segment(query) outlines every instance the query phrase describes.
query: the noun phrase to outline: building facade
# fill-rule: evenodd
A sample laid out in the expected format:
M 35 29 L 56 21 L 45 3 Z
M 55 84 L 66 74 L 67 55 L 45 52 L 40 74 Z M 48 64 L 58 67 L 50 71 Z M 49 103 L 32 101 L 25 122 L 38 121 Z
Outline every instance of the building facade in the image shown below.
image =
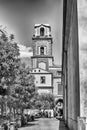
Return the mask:
M 62 91 L 63 91 L 61 83 L 61 66 L 58 66 L 54 65 L 54 58 L 52 54 L 52 51 L 53 39 L 51 35 L 51 27 L 47 24 L 36 24 L 34 28 L 34 34 L 32 38 L 33 48 L 33 56 L 31 58 L 32 68 L 31 73 L 34 74 L 35 78 L 35 85 L 38 92 L 38 93 L 42 94 L 40 93 L 50 93 L 54 95 L 55 97 L 55 99 L 62 98 L 63 98 Z

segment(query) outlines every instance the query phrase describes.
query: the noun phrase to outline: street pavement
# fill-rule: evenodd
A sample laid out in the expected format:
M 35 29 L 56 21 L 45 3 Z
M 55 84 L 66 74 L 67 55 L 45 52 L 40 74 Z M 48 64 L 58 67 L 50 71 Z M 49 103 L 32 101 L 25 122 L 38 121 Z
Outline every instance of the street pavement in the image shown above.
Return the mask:
M 28 126 L 19 128 L 19 130 L 59 130 L 59 121 L 57 119 L 53 118 L 40 118 L 38 119 L 34 120 L 36 121 L 30 122 L 29 122 Z

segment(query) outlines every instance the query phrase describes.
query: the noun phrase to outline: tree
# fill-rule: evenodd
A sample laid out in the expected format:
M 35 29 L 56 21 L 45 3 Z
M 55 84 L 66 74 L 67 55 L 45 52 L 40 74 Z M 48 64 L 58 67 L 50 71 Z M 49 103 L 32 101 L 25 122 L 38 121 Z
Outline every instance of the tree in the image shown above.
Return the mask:
M 3 108 L 4 103 L 3 105 L 3 100 L 5 95 L 8 95 L 8 97 L 6 101 L 5 101 L 8 106 L 10 109 L 11 112 L 11 108 L 17 109 L 16 108 L 32 107 L 33 103 L 32 103 L 34 95 L 35 95 L 35 91 L 34 78 L 29 72 L 29 68 L 26 68 L 25 64 L 22 64 L 19 58 L 19 49 L 17 45 L 18 44 L 14 42 L 14 36 L 12 33 L 9 38 L 2 30 L 2 35 L 0 37 L 0 93 L 2 96 L 1 104 Z
M 54 96 L 52 94 L 48 93 L 49 94 L 43 93 L 41 94 L 39 94 L 37 100 L 35 102 L 35 107 L 39 109 L 53 109 L 55 105 L 54 101 L 55 102 L 54 100 Z
M 19 58 L 18 59 L 19 53 L 19 49 L 16 43 L 13 43 L 13 44 L 10 42 L 0 41 L 0 73 L 1 71 L 0 76 L 0 84 L 2 84 L 2 82 L 8 86 L 10 83 L 10 85 L 13 84 L 16 74 L 18 68 L 18 64 Z M 4 83 L 3 81 L 4 79 Z
M 22 112 L 25 107 L 31 108 L 33 104 L 32 103 L 33 98 L 35 94 L 35 88 L 34 79 L 33 75 L 30 74 L 29 69 L 30 68 L 26 68 L 25 64 L 21 64 L 20 62 L 20 65 L 19 69 L 15 82 L 15 87 L 14 92 L 12 96 L 16 98 L 18 102 L 17 103 L 16 107 L 21 109 Z
M 0 95 L 2 95 L 2 99 L 3 101 L 4 100 L 4 96 L 7 95 L 9 95 L 10 98 L 10 92 L 14 83 L 18 69 L 19 65 L 19 60 L 20 62 L 19 57 L 19 49 L 17 45 L 17 43 L 13 42 L 10 40 L 9 41 L 9 37 L 2 31 L 2 35 L 0 37 Z M 3 102 L 2 100 L 2 105 L 2 106 L 4 105 Z

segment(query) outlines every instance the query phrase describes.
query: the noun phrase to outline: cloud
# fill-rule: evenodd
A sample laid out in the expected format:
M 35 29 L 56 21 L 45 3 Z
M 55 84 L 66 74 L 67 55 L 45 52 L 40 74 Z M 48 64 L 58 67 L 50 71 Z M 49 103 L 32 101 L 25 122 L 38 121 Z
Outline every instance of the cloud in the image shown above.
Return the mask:
M 19 44 L 18 45 L 20 52 L 20 56 L 21 58 L 25 57 L 29 57 L 33 56 L 33 52 L 31 47 L 27 47 L 23 45 Z
M 32 47 L 26 47 L 25 45 L 17 44 L 19 48 L 20 52 L 20 57 L 31 57 L 33 54 Z M 3 33 L 4 31 L 9 38 L 10 34 L 14 34 L 14 33 L 10 31 L 12 30 L 10 30 L 5 26 L 0 26 L 0 29 L 3 30 Z M 19 43 L 17 41 L 14 42 Z

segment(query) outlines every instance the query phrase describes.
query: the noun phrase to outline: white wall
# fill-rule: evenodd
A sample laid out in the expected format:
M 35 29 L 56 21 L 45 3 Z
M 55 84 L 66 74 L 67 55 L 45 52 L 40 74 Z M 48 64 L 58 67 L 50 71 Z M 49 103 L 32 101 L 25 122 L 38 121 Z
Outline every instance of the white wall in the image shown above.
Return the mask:
M 39 94 L 44 93 L 51 93 L 52 95 L 52 89 L 38 89 L 38 92 Z
M 61 79 L 59 78 L 54 78 L 53 81 L 53 92 L 54 96 L 57 96 L 58 94 L 58 84 L 61 84 Z
M 40 47 L 42 46 L 46 47 L 45 50 L 45 54 L 43 55 L 51 55 L 52 53 L 52 49 L 51 40 L 36 40 L 38 41 L 34 41 L 35 46 L 35 50 L 33 51 L 35 51 L 35 55 L 40 55 Z
M 52 58 L 47 59 L 49 60 L 49 66 L 52 66 Z
M 36 68 L 37 66 L 36 61 L 37 63 L 37 59 L 34 58 L 33 61 L 33 68 Z
M 52 75 L 50 74 L 34 74 L 35 78 L 35 83 L 36 87 L 40 87 L 43 86 L 41 87 L 48 86 L 48 87 L 52 86 Z M 45 76 L 46 78 L 46 83 L 45 84 L 41 84 L 40 82 L 40 78 L 41 76 Z
M 43 33 L 48 36 L 51 34 L 51 33 L 48 27 L 40 26 L 42 27 L 35 28 L 34 32 L 35 36 L 40 36 L 40 28 L 42 28 L 43 27 L 45 32 Z

